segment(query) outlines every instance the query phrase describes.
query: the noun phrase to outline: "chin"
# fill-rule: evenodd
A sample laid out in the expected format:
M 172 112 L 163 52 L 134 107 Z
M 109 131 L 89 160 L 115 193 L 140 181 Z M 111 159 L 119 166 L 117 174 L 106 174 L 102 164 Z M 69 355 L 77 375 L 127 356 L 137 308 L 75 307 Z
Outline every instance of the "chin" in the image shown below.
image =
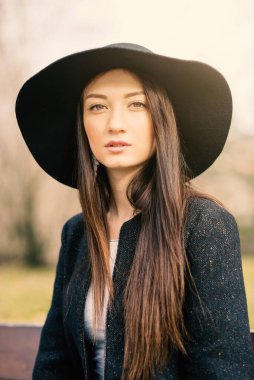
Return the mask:
M 126 162 L 113 164 L 111 163 L 107 164 L 107 163 L 104 164 L 107 169 L 113 169 L 111 170 L 118 169 L 132 169 L 130 168 L 136 169 L 136 168 L 141 166 L 146 162 L 142 161 L 143 162 L 138 161 L 140 162 Z

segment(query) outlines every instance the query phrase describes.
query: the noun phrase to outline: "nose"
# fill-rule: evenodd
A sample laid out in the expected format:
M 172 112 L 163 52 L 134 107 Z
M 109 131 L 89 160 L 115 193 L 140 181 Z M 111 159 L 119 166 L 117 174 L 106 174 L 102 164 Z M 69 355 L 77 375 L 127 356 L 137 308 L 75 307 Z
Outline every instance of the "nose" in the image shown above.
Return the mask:
M 125 120 L 123 109 L 119 106 L 120 107 L 114 107 L 110 110 L 108 119 L 107 128 L 108 126 L 108 131 L 114 131 L 112 132 L 122 131 L 126 129 Z

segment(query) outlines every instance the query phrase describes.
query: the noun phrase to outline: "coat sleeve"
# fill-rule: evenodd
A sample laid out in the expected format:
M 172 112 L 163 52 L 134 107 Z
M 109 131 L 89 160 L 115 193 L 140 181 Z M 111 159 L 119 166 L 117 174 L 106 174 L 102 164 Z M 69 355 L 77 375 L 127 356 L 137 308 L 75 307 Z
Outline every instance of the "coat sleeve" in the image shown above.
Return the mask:
M 195 282 L 196 288 L 189 282 L 186 293 L 186 325 L 190 335 L 186 345 L 187 355 L 180 355 L 180 368 L 182 368 L 182 380 L 233 380 L 237 379 L 254 380 L 254 355 L 252 347 L 241 261 L 239 233 L 235 219 L 230 213 L 210 200 L 204 200 L 202 205 L 194 206 L 195 210 L 190 218 L 192 227 L 189 233 L 186 252 L 189 260 L 191 272 Z
M 71 380 L 71 376 L 72 366 L 65 337 L 62 319 L 62 299 L 64 267 L 63 263 L 66 246 L 67 222 L 66 222 L 62 229 L 61 238 L 61 246 L 57 265 L 52 298 L 51 305 L 41 332 L 39 347 L 35 361 L 32 377 L 33 380 Z

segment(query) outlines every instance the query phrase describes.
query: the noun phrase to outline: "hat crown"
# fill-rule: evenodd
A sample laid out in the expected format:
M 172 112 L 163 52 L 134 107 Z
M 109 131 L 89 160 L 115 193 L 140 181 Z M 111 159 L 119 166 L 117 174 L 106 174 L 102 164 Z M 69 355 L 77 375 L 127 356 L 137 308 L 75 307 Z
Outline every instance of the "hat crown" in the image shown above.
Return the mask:
M 152 51 L 145 47 L 144 46 L 132 43 L 113 43 L 115 44 L 110 44 L 103 47 L 106 48 L 121 48 L 134 50 L 143 52 L 155 54 Z

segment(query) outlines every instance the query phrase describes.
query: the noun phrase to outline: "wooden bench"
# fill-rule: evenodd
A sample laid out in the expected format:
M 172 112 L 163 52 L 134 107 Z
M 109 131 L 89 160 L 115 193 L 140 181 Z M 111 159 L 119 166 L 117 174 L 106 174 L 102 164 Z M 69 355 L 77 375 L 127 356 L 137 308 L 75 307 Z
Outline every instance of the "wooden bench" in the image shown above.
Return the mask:
M 0 324 L 0 380 L 6 379 L 11 380 L 32 380 L 32 371 L 36 353 L 38 348 L 42 326 L 30 325 L 2 324 Z
M 28 325 L 14 325 L 0 324 L 0 380 L 31 380 L 33 365 L 38 348 L 41 331 L 42 326 Z M 254 348 L 254 331 L 251 332 L 253 346 Z

